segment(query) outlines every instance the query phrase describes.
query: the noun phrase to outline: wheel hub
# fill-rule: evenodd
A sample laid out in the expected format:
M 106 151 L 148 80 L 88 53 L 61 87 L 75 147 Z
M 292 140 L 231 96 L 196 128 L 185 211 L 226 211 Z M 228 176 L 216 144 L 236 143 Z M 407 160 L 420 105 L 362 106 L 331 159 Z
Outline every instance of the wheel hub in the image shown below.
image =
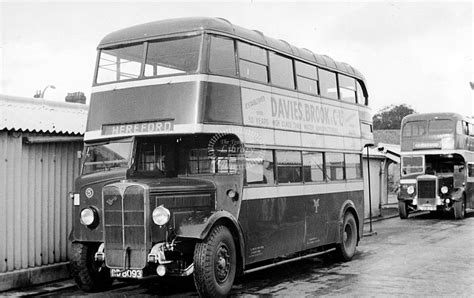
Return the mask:
M 215 268 L 217 281 L 221 282 L 225 281 L 230 271 L 230 258 L 227 247 L 224 244 L 219 247 L 217 251 L 215 264 L 216 264 Z

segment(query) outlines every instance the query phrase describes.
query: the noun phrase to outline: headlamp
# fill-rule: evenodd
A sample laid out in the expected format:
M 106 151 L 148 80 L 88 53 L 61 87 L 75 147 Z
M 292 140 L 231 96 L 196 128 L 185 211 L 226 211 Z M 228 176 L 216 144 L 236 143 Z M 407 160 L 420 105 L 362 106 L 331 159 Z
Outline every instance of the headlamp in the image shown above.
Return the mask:
M 441 193 L 444 194 L 448 193 L 448 187 L 446 186 L 442 186 L 441 189 Z
M 153 210 L 152 216 L 154 223 L 160 226 L 164 225 L 169 222 L 170 216 L 170 211 L 162 205 L 157 207 Z
M 89 207 L 81 210 L 80 215 L 80 223 L 88 227 L 92 228 L 96 226 L 98 222 L 99 218 L 98 219 L 98 214 L 96 210 L 90 207 Z

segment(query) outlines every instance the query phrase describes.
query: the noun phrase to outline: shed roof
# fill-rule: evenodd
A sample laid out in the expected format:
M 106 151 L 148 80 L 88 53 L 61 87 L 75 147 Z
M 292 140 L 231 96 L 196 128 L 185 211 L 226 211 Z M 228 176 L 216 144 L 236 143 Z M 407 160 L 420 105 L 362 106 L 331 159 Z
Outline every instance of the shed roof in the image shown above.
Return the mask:
M 9 130 L 51 133 L 74 134 L 84 134 L 85 130 L 88 110 L 88 106 L 83 104 L 62 102 L 33 98 L 28 98 L 5 95 L 0 95 L 0 130 Z
M 316 54 L 307 49 L 295 47 L 283 40 L 275 39 L 265 35 L 261 31 L 247 29 L 236 25 L 222 18 L 198 17 L 192 17 L 188 18 L 181 18 L 162 20 L 138 25 L 116 31 L 109 34 L 101 40 L 98 47 L 103 48 L 119 44 L 130 43 L 153 39 L 161 37 L 192 32 L 201 31 L 214 32 L 233 35 L 245 40 L 269 47 L 278 51 L 301 58 L 327 68 L 334 69 L 344 73 L 352 75 L 364 80 L 364 76 L 356 69 L 347 63 L 336 61 L 329 56 Z

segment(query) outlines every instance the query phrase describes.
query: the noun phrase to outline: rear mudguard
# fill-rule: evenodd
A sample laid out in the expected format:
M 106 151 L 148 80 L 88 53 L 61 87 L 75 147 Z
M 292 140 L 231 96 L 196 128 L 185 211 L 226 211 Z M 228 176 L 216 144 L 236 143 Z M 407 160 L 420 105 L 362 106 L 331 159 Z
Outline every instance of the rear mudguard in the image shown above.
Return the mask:
M 363 233 L 363 218 L 362 220 L 362 224 L 361 221 L 355 205 L 351 200 L 348 200 L 344 202 L 339 214 L 339 223 L 338 234 L 336 239 L 340 239 L 340 235 L 342 234 L 344 218 L 345 213 L 349 210 L 353 212 L 355 217 L 356 222 L 358 226 L 357 240 L 360 241 L 360 239 Z

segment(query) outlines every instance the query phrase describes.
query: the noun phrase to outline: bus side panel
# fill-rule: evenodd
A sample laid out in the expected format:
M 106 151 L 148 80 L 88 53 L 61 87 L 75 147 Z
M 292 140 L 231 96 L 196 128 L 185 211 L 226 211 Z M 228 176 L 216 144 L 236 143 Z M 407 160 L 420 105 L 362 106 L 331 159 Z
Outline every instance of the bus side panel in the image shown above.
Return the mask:
M 210 82 L 204 82 L 203 85 L 205 97 L 205 101 L 203 109 L 203 118 L 201 122 L 206 123 L 221 123 L 242 125 L 242 117 L 241 92 L 240 86 Z
M 342 193 L 334 194 L 333 200 L 334 204 L 331 208 L 328 209 L 329 213 L 328 228 L 328 236 L 327 243 L 338 243 L 340 239 L 340 230 L 342 222 L 344 215 L 342 208 L 347 207 L 352 205 L 357 213 L 355 216 L 359 224 L 359 235 L 361 238 L 363 233 L 364 211 L 364 193 L 362 189 L 358 191 L 353 191 Z M 347 206 L 343 206 L 346 202 Z
M 242 226 L 249 228 L 244 233 L 247 237 L 246 254 L 247 263 L 261 261 L 301 250 L 304 236 L 304 221 L 305 207 L 303 198 L 298 196 L 285 197 L 245 200 L 241 204 L 245 206 L 242 211 L 246 210 L 247 214 L 247 218 L 241 219 L 248 223 Z M 246 216 L 241 212 L 242 216 Z
M 91 97 L 91 103 L 89 111 L 87 126 L 87 131 L 100 130 L 102 124 L 129 123 L 133 123 L 139 120 L 146 121 L 150 120 L 173 119 L 175 124 L 191 124 L 196 122 L 196 106 L 199 102 L 200 90 L 200 82 L 184 82 L 182 83 L 174 83 L 150 86 L 146 86 L 93 93 Z
M 358 191 L 283 197 L 255 199 L 243 199 L 240 217 L 246 240 L 246 264 L 249 264 L 290 254 L 299 251 L 338 242 L 339 236 L 341 210 L 344 204 L 349 198 L 358 208 L 359 222 L 362 223 L 361 213 L 363 216 L 363 190 Z
M 466 193 L 466 207 L 469 208 L 474 208 L 474 181 L 471 181 L 471 183 L 468 179 L 468 183 L 467 181 L 465 191 Z

